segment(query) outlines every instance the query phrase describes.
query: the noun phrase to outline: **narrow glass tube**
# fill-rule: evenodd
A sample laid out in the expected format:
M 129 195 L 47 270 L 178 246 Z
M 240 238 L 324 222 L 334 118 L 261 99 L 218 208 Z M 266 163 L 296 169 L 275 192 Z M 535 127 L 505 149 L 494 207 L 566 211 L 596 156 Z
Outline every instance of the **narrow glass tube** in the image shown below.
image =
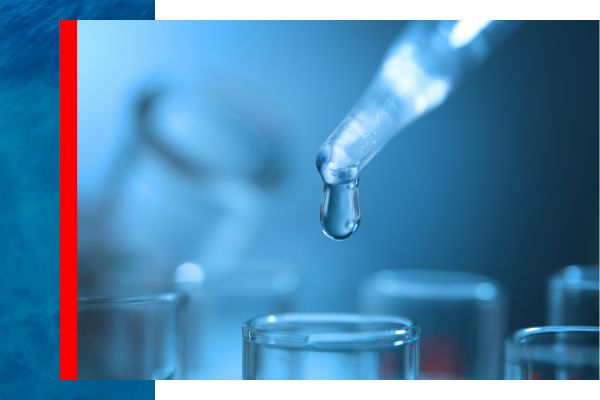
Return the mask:
M 465 20 L 461 21 L 417 21 L 410 23 L 391 47 L 378 72 L 360 100 L 321 146 L 317 156 L 317 167 L 324 182 L 330 185 L 346 184 L 357 180 L 362 169 L 392 138 L 406 126 L 443 103 L 447 97 L 468 70 L 487 57 L 492 48 L 517 26 L 515 21 Z
M 405 316 L 419 322 L 423 332 L 421 336 L 421 379 L 499 379 L 502 374 L 502 346 L 506 331 L 506 302 L 502 290 L 494 281 L 486 277 L 468 272 L 437 270 L 386 270 L 375 274 L 361 284 L 359 296 L 359 308 L 361 312 Z
M 518 330 L 506 341 L 505 350 L 505 379 L 530 380 L 534 379 L 547 380 L 595 380 L 599 379 L 599 327 L 569 326 L 548 326 L 546 327 L 537 327 Z
M 92 297 L 80 298 L 78 302 L 78 374 L 80 379 L 109 380 L 154 379 L 172 379 L 177 377 L 179 364 L 178 345 L 178 313 L 183 297 L 175 292 L 131 297 Z
M 550 278 L 548 286 L 548 325 L 574 325 L 599 326 L 599 265 L 572 265 L 562 269 Z
M 419 346 L 420 328 L 406 318 L 349 314 L 281 314 L 254 318 L 245 323 L 242 330 L 244 347 L 243 362 L 243 378 L 251 380 L 288 379 L 298 380 L 312 379 L 417 379 L 419 374 Z

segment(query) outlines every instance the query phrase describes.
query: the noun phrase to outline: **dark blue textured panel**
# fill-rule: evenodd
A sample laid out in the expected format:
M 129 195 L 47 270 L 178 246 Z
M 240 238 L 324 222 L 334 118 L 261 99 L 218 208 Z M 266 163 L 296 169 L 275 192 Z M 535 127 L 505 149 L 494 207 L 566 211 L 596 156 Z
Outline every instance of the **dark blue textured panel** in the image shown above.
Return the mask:
M 58 205 L 58 28 L 60 19 L 154 19 L 154 0 L 3 0 L 0 4 L 0 333 L 0 399 L 154 399 L 154 382 L 68 382 L 58 380 L 58 266 L 59 220 Z

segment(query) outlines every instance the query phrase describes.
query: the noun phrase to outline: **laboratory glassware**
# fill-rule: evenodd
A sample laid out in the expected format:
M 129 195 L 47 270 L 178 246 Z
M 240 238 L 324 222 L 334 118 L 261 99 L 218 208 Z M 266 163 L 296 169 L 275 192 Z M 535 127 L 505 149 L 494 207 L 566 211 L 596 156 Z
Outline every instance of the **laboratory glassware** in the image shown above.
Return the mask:
M 178 326 L 180 307 L 185 296 L 176 292 L 167 293 L 148 294 L 129 296 L 83 297 L 78 300 L 78 375 L 80 379 L 108 380 L 155 379 L 176 379 L 179 372 L 179 349 Z
M 188 379 L 242 379 L 242 345 L 239 339 L 240 327 L 247 319 L 259 315 L 293 311 L 299 284 L 297 275 L 293 268 L 285 263 L 262 261 L 237 260 L 199 263 L 185 263 L 177 268 L 175 280 L 179 289 L 187 294 L 188 298 L 183 313 L 183 378 Z
M 409 24 L 392 46 L 371 83 L 354 107 L 319 148 L 316 163 L 324 184 L 321 212 L 321 224 L 325 234 L 335 239 L 346 239 L 357 229 L 360 219 L 360 211 L 358 207 L 358 181 L 361 171 L 374 156 L 400 131 L 423 115 L 441 105 L 467 72 L 487 57 L 491 50 L 517 26 L 517 21 L 465 20 L 461 21 L 416 21 Z
M 467 272 L 439 270 L 383 270 L 369 277 L 361 285 L 359 291 L 359 311 L 364 312 L 391 315 L 402 315 L 418 322 L 422 329 L 421 342 L 421 379 L 497 379 L 501 377 L 502 361 L 502 345 L 506 332 L 506 304 L 505 297 L 497 283 L 486 277 Z
M 308 314 L 299 313 L 261 316 L 247 321 L 242 329 L 244 347 L 243 366 L 243 378 L 250 380 L 291 379 L 295 380 L 314 379 L 417 379 L 419 375 L 419 327 L 406 318 L 355 314 Z
M 564 268 L 552 276 L 548 284 L 548 325 L 575 325 L 598 326 L 599 322 L 599 265 L 572 265 Z
M 98 180 L 96 194 L 82 197 L 79 212 L 79 236 L 82 276 L 88 281 L 113 279 L 122 282 L 124 275 L 143 277 L 154 274 L 157 282 L 171 276 L 174 267 L 187 260 L 237 257 L 246 249 L 261 223 L 272 192 L 285 178 L 286 164 L 280 161 L 286 154 L 278 137 L 282 128 L 270 105 L 257 100 L 247 86 L 231 77 L 217 73 L 206 73 L 196 80 L 173 77 L 159 77 L 149 80 L 139 88 L 129 111 L 129 128 L 113 145 L 117 150 L 106 173 L 93 177 Z M 125 267 L 115 266 L 112 260 L 134 252 L 138 258 Z M 105 260 L 99 269 L 90 265 L 100 258 Z M 152 271 L 149 265 L 157 265 Z
M 505 343 L 505 379 L 530 380 L 534 379 L 547 380 L 599 380 L 599 327 L 571 326 L 547 326 L 529 328 L 516 331 Z

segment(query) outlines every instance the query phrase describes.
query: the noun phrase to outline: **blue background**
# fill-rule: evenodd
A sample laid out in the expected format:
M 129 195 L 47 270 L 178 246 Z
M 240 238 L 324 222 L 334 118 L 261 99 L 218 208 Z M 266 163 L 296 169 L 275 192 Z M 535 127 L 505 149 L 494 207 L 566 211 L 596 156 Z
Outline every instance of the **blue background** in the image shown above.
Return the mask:
M 60 19 L 154 19 L 154 2 L 149 0 L 39 0 L 33 1 L 5 0 L 0 3 L 0 278 L 0 330 L 2 334 L 0 345 L 0 399 L 154 399 L 154 382 L 79 382 L 59 381 L 58 366 L 58 245 L 59 241 L 58 150 L 59 133 L 58 128 L 58 28 Z
M 323 237 L 318 224 L 321 181 L 314 164 L 318 147 L 353 105 L 373 75 L 392 40 L 403 27 L 402 22 L 178 22 L 89 22 L 81 24 L 79 65 L 80 195 L 93 197 L 106 168 L 127 131 L 131 107 L 140 87 L 158 73 L 184 79 L 206 79 L 217 85 L 229 86 L 238 81 L 253 89 L 244 94 L 271 112 L 272 119 L 284 128 L 278 132 L 288 148 L 285 157 L 289 173 L 285 185 L 270 195 L 266 214 L 243 256 L 252 259 L 284 260 L 297 265 L 303 285 L 299 308 L 303 310 L 353 310 L 356 306 L 356 289 L 361 280 L 379 268 L 434 268 L 475 271 L 498 280 L 510 297 L 510 329 L 544 324 L 547 280 L 553 272 L 568 264 L 598 262 L 598 22 L 526 22 L 476 70 L 465 81 L 442 107 L 406 129 L 365 170 L 361 178 L 362 224 L 355 236 L 345 242 L 334 242 Z
M 400 266 L 470 269 L 495 277 L 510 289 L 513 308 L 511 327 L 542 323 L 545 280 L 552 270 L 569 263 L 598 261 L 598 22 L 526 23 L 439 111 L 408 129 L 403 140 L 395 140 L 365 172 L 361 183 L 365 218 L 358 236 L 345 243 L 330 243 L 319 234 L 316 215 L 320 182 L 313 165 L 317 147 L 358 97 L 398 28 L 395 23 L 335 23 L 295 35 L 296 57 L 265 59 L 243 58 L 249 71 L 263 75 L 267 66 L 280 97 L 291 101 L 286 107 L 297 150 L 293 180 L 275 201 L 291 208 L 276 207 L 252 247 L 251 255 L 291 259 L 306 266 L 305 278 L 333 264 L 339 273 L 323 274 L 308 287 L 306 309 L 328 304 L 337 309 L 352 308 L 354 283 L 376 268 Z M 0 266 L 0 328 L 4 334 L 0 349 L 0 399 L 31 398 L 82 399 L 153 398 L 153 382 L 58 382 L 58 19 L 153 18 L 153 2 L 144 0 L 115 1 L 7 1 L 0 4 L 0 244 Z M 234 30 L 212 49 L 216 52 L 244 36 L 246 51 L 261 52 L 261 42 L 289 51 L 288 36 L 274 37 L 271 31 L 253 30 L 249 22 L 238 27 L 224 24 L 222 29 Z M 309 81 L 294 81 L 299 69 L 324 68 Z M 318 52 L 319 58 L 308 58 L 308 48 Z M 359 28 L 373 36 L 351 31 Z

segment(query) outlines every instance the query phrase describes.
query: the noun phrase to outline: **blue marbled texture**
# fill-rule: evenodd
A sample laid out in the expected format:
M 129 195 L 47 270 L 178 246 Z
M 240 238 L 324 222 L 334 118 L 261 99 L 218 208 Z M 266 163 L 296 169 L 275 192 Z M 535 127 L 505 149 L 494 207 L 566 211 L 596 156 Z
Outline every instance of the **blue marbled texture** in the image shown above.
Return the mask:
M 58 28 L 60 19 L 154 19 L 154 1 L 148 0 L 0 0 L 0 274 L 0 399 L 154 399 L 154 382 L 126 382 L 58 381 L 58 336 L 59 206 L 58 183 L 59 144 L 58 95 Z

